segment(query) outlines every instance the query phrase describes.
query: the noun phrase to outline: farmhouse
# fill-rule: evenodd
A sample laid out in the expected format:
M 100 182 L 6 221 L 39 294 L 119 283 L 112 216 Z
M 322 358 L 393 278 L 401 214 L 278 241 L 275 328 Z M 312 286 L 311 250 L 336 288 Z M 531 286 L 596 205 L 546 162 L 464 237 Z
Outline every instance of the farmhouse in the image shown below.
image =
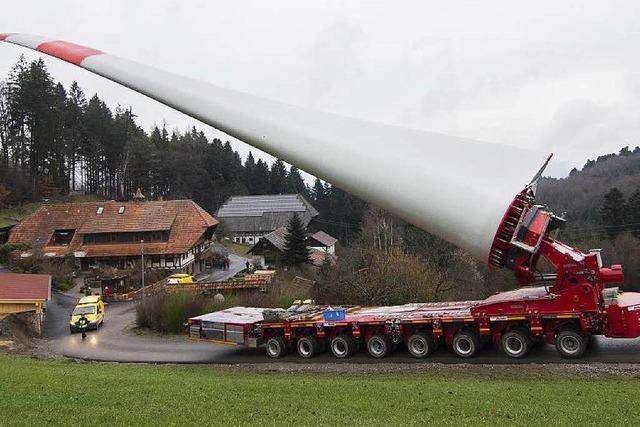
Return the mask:
M 318 211 L 300 194 L 287 194 L 282 195 L 238 196 L 232 196 L 221 206 L 216 215 L 220 220 L 230 231 L 234 242 L 246 244 L 255 244 L 264 236 L 281 227 L 286 227 L 293 215 L 297 213 L 305 227 L 318 215 Z
M 106 201 L 44 205 L 12 229 L 9 235 L 8 243 L 28 243 L 32 248 L 20 252 L 16 256 L 24 258 L 34 256 L 57 258 L 72 258 L 82 270 L 103 264 L 118 268 L 128 268 L 141 259 L 143 252 L 146 266 L 152 268 L 165 268 L 191 273 L 198 273 L 204 264 L 201 254 L 207 250 L 218 221 L 191 200 L 155 201 L 138 201 L 131 202 Z
M 253 255 L 262 258 L 264 264 L 272 266 L 279 266 L 281 263 L 286 244 L 287 231 L 285 227 L 281 227 L 259 239 L 258 242 L 247 252 Z M 310 263 L 316 266 L 320 266 L 327 258 L 333 265 L 337 260 L 335 253 L 335 245 L 338 240 L 321 231 L 308 236 L 307 245 L 310 251 Z M 325 243 L 320 243 L 321 239 Z

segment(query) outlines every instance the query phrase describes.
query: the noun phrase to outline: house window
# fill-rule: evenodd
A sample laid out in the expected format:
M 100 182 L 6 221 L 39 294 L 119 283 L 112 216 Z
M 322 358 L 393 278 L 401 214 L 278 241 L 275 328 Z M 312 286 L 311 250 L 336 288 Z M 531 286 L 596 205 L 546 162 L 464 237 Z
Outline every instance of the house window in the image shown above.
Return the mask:
M 53 233 L 50 244 L 54 246 L 68 246 L 74 236 L 75 230 L 71 229 L 65 229 L 63 230 L 55 230 Z
M 118 210 L 118 214 L 124 214 L 125 210 L 125 206 L 120 206 Z
M 104 209 L 104 207 L 98 207 L 96 213 L 97 215 L 101 215 L 103 213 Z

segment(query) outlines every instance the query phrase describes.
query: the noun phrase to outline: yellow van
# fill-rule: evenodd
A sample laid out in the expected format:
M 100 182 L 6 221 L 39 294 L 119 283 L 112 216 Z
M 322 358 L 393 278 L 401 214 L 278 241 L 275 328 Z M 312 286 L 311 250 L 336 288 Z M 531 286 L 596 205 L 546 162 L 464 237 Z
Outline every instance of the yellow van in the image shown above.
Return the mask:
M 168 281 L 167 283 L 171 285 L 184 284 L 190 284 L 195 283 L 195 279 L 190 275 L 188 274 L 178 273 L 172 275 L 168 277 Z
M 105 306 L 101 296 L 97 295 L 95 296 L 88 296 L 81 298 L 72 312 L 69 325 L 71 334 L 72 333 L 80 331 L 77 322 L 83 314 L 89 322 L 87 329 L 96 329 L 104 323 Z

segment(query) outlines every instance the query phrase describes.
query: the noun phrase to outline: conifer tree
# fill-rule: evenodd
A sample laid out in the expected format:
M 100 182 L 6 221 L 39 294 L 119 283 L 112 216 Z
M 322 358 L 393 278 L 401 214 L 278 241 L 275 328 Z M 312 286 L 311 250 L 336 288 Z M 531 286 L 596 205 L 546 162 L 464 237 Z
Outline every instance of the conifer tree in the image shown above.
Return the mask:
M 252 184 L 253 189 L 252 194 L 261 195 L 268 194 L 271 188 L 269 178 L 270 178 L 268 166 L 262 159 L 258 159 L 253 177 Z
M 634 236 L 640 238 L 640 187 L 629 197 L 626 208 L 626 223 L 631 225 L 632 233 Z
M 256 166 L 255 160 L 252 153 L 250 151 L 244 164 L 244 183 L 249 193 L 253 194 L 255 190 L 254 185 L 254 178 Z
M 287 265 L 293 266 L 310 262 L 310 251 L 307 245 L 307 230 L 297 213 L 294 213 L 289 222 L 287 228 L 287 234 L 285 237 L 285 246 L 283 256 L 283 262 Z
M 287 177 L 287 193 L 296 193 L 300 194 L 305 197 L 309 197 L 309 190 L 302 177 L 298 168 L 294 166 L 292 166 Z
M 69 165 L 69 186 L 72 191 L 76 190 L 76 186 L 77 162 L 79 158 L 79 150 L 83 143 L 85 135 L 84 126 L 84 120 L 83 116 L 87 103 L 83 92 L 75 80 L 70 87 L 66 103 L 66 108 L 64 122 L 67 154 Z
M 272 165 L 269 176 L 270 188 L 271 194 L 282 194 L 287 192 L 287 171 L 283 161 L 279 159 Z
M 321 218 L 329 218 L 329 205 L 328 190 L 323 182 L 318 178 L 316 178 L 311 194 L 313 202 L 314 207 L 319 211 Z
M 615 237 L 621 232 L 627 216 L 627 206 L 623 194 L 615 187 L 613 187 L 605 194 L 601 212 L 602 223 L 607 226 L 607 230 L 610 237 Z

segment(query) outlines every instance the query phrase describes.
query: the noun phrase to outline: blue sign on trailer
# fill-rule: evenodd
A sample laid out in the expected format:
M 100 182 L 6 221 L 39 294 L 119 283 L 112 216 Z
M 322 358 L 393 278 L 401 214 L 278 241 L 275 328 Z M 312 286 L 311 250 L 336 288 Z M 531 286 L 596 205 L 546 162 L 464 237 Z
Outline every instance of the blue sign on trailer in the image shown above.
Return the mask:
M 344 321 L 346 317 L 346 309 L 342 308 L 329 308 L 323 311 L 323 320 L 328 322 L 335 321 Z

